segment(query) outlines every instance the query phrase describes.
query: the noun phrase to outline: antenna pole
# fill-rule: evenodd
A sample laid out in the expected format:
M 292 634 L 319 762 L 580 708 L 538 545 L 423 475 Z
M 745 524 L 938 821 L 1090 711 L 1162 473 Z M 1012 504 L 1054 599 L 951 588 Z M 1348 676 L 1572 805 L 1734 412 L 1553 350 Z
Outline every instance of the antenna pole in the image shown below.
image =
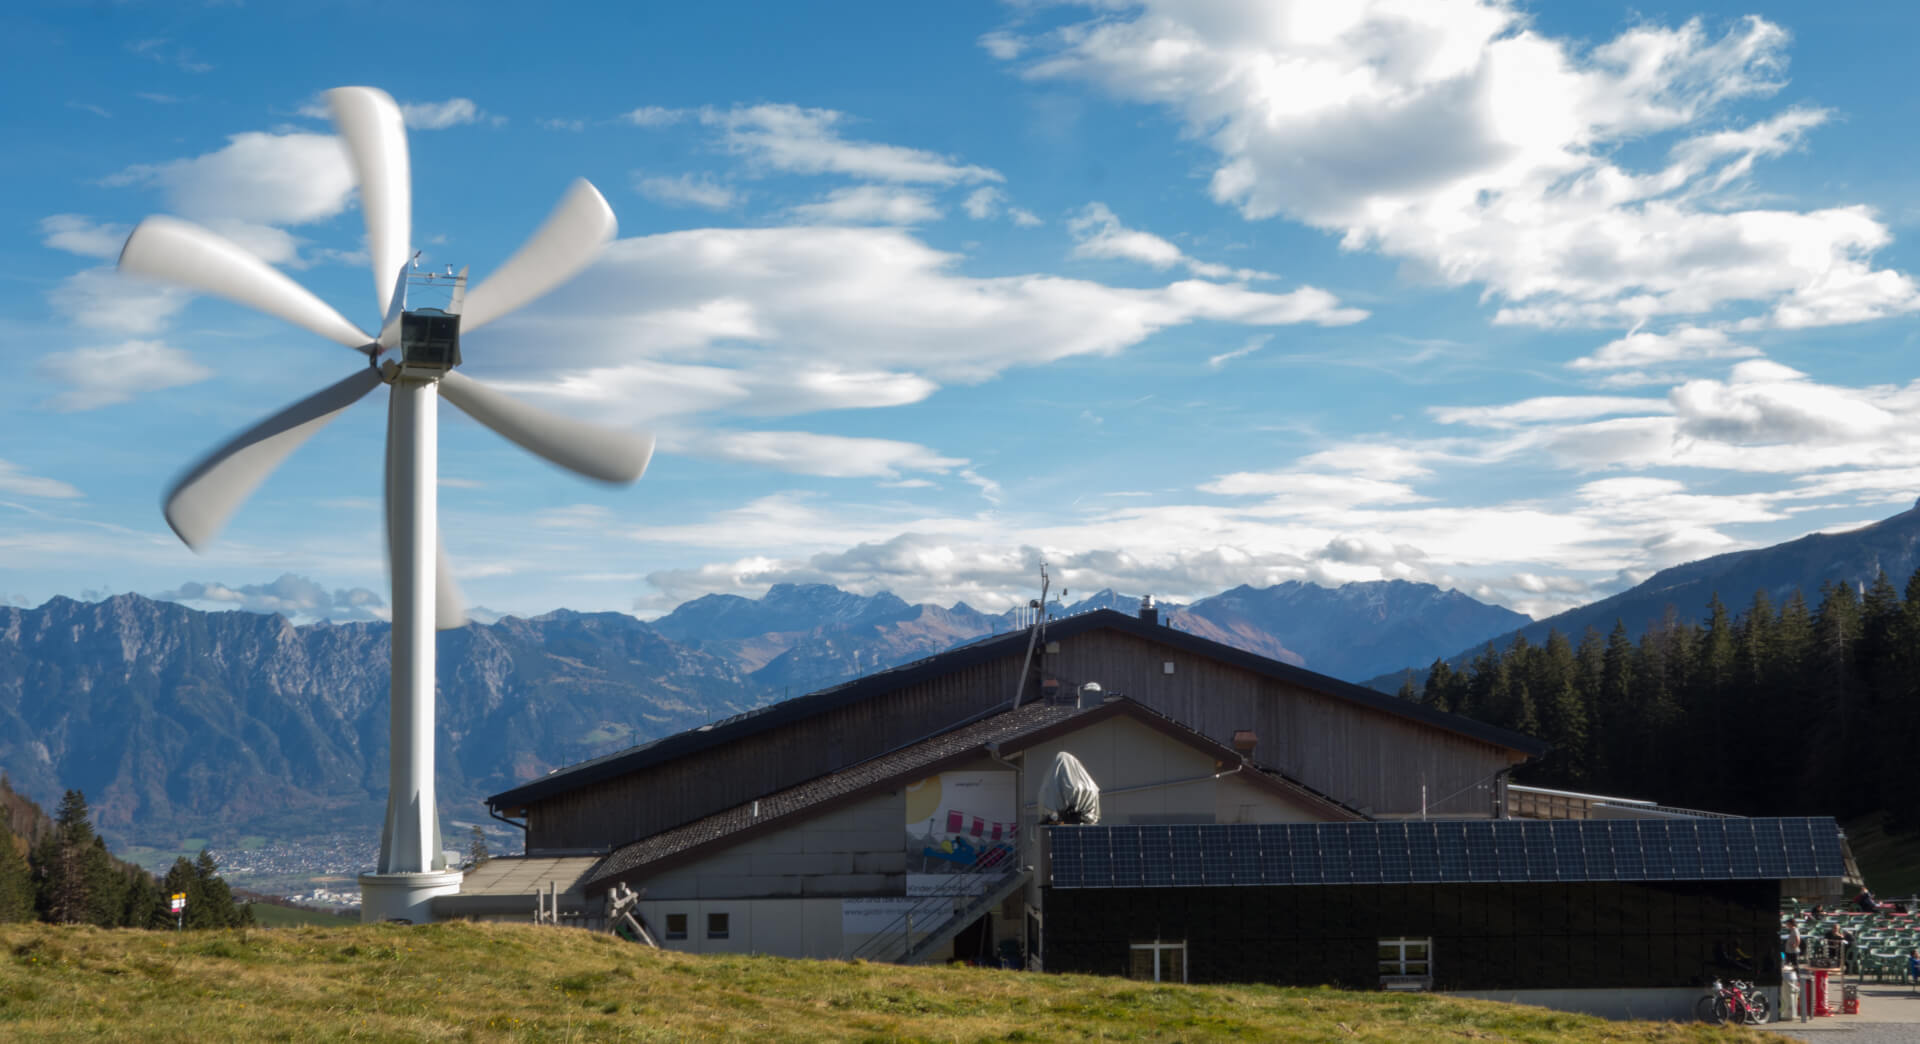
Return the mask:
M 1041 632 L 1049 580 L 1045 563 L 1040 565 L 1041 579 L 1041 596 L 1033 605 L 1036 609 L 1031 626 L 1029 641 L 1010 710 L 1018 709 L 1023 697 L 1035 646 Z

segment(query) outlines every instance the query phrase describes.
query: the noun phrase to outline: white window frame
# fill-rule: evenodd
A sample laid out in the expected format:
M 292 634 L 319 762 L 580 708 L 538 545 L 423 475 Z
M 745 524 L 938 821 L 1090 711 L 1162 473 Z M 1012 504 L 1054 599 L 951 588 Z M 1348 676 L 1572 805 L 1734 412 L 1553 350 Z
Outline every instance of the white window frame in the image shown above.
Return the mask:
M 1431 982 L 1433 974 L 1433 941 L 1431 937 L 1392 937 L 1378 939 L 1378 951 L 1393 948 L 1397 953 L 1397 957 L 1390 957 L 1383 954 L 1378 956 L 1378 972 L 1384 981 L 1388 977 L 1412 978 L 1419 977 Z M 1409 957 L 1408 950 L 1416 946 L 1425 948 L 1425 956 L 1417 958 Z
M 1162 972 L 1163 965 L 1162 953 L 1169 951 L 1179 951 L 1181 956 L 1181 977 L 1179 982 L 1184 983 L 1188 981 L 1187 944 L 1185 940 L 1169 941 L 1156 939 L 1149 942 L 1134 942 L 1129 945 L 1129 976 L 1132 969 L 1131 957 L 1135 951 L 1150 950 L 1153 954 L 1153 982 L 1173 981 L 1164 978 Z

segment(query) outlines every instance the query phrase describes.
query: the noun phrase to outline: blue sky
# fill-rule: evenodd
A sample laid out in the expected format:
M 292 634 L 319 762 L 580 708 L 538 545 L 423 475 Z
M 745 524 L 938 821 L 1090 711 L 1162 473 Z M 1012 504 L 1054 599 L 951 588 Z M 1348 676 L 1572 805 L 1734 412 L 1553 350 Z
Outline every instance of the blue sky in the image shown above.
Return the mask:
M 599 185 L 621 220 L 620 239 L 577 280 L 465 342 L 466 371 L 569 415 L 656 432 L 660 452 L 638 486 L 608 490 L 557 472 L 457 414 L 442 411 L 441 509 L 446 546 L 470 602 L 500 612 L 611 608 L 651 616 L 695 595 L 803 580 L 997 609 L 1029 597 L 1040 559 L 1074 592 L 1110 586 L 1184 601 L 1235 585 L 1409 577 L 1541 615 L 1616 591 L 1665 565 L 1892 515 L 1920 493 L 1920 385 L 1915 384 L 1913 13 L 1766 4 L 1645 10 L 1601 5 L 1166 3 L 572 5 L 550 18 L 515 4 L 402 9 L 376 3 L 11 5 L 0 16 L 5 134 L 0 215 L 0 601 L 125 591 L 343 620 L 383 614 L 387 583 L 377 520 L 383 405 L 363 402 L 291 458 L 201 556 L 175 541 L 157 507 L 170 479 L 232 433 L 360 365 L 352 353 L 277 320 L 115 276 L 111 262 L 131 225 L 150 213 L 179 213 L 252 247 L 366 328 L 376 325 L 352 178 L 318 98 L 330 86 L 369 83 L 397 97 L 411 126 L 415 246 L 480 278 L 529 235 L 576 175 Z

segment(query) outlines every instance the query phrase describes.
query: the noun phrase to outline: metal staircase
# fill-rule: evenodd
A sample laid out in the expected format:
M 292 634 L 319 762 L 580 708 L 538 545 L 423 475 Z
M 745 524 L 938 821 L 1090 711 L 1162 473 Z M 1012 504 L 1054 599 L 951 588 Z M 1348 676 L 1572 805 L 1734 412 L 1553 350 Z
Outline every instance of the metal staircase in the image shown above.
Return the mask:
M 915 964 L 956 936 L 983 913 L 1024 886 L 1032 876 L 1031 868 L 1017 865 L 1004 849 L 990 850 L 983 859 L 950 876 L 952 888 L 939 894 L 920 897 L 886 928 L 878 932 L 847 954 L 847 958 L 887 963 Z
M 987 892 L 971 899 L 954 911 L 951 917 L 915 942 L 896 962 L 903 964 L 916 964 L 955 937 L 982 914 L 1025 886 L 1031 876 L 1031 871 L 1022 869 L 1011 873 L 989 887 Z

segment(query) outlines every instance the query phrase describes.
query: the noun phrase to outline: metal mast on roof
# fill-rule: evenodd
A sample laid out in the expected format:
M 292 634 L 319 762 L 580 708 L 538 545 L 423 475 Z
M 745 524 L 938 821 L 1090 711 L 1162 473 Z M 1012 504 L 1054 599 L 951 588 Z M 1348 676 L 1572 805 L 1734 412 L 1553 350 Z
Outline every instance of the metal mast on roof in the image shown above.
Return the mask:
M 1010 709 L 1017 709 L 1020 705 L 1029 673 L 1035 646 L 1041 635 L 1044 628 L 1046 598 L 1050 581 L 1044 560 L 1040 565 L 1041 587 L 1040 598 L 1029 601 L 1029 607 L 1034 613 L 1030 629 L 1029 641 L 1020 674 L 1018 678 Z

